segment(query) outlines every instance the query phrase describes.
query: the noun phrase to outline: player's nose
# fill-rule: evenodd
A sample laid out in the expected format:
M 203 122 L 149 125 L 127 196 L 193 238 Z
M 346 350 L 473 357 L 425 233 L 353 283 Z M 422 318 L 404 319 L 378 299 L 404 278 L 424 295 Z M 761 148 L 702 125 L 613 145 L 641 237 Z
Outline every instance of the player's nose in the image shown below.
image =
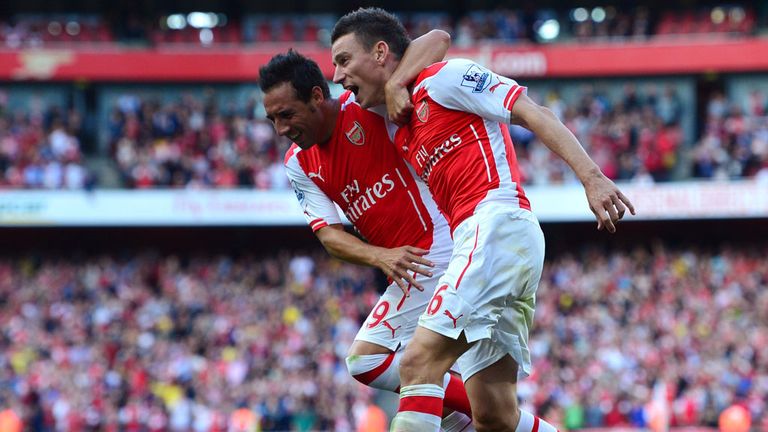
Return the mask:
M 345 75 L 341 67 L 337 65 L 334 70 L 333 81 L 334 83 L 343 85 L 343 81 L 345 77 Z
M 282 136 L 286 136 L 290 130 L 290 126 L 285 122 L 279 120 L 275 122 L 275 128 L 278 135 Z

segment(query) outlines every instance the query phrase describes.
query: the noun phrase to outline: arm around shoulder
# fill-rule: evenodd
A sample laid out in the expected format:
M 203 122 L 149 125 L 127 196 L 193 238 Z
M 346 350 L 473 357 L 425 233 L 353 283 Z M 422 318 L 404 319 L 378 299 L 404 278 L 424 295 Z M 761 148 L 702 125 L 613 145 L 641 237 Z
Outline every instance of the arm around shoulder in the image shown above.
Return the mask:
M 400 62 L 385 85 L 385 91 L 386 103 L 390 120 L 399 124 L 405 124 L 413 108 L 410 99 L 410 93 L 407 88 L 427 66 L 443 60 L 450 45 L 450 36 L 447 32 L 440 30 L 433 30 L 413 41 L 406 50 Z

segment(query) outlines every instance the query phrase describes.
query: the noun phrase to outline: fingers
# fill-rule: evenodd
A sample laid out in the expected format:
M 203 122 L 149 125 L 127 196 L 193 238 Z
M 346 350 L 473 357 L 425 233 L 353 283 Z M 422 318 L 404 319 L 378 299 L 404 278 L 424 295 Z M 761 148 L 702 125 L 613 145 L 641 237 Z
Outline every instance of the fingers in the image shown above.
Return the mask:
M 616 208 L 617 214 L 618 216 L 617 221 L 623 218 L 624 214 L 625 214 L 626 208 L 618 196 L 613 196 L 611 197 L 612 201 L 612 205 Z
M 409 285 L 405 283 L 402 279 L 392 278 L 404 294 L 406 297 L 410 297 L 409 286 Z
M 421 256 L 425 255 L 430 252 L 427 250 L 411 246 L 406 246 L 405 249 L 408 252 L 412 253 L 412 254 Z
M 389 109 L 388 110 L 389 120 L 401 126 L 407 124 L 410 118 L 410 116 L 413 110 L 413 105 L 410 99 L 406 98 L 396 103 L 388 104 Z
M 632 215 L 636 215 L 635 209 L 633 205 L 629 199 L 620 191 L 619 190 L 617 194 L 621 202 L 622 202 L 629 208 L 630 212 Z
M 412 275 L 408 273 L 406 273 L 403 279 L 408 282 L 409 285 L 419 290 L 420 291 L 424 291 L 423 287 L 420 283 L 416 281 L 416 275 L 414 274 Z
M 605 223 L 606 227 L 609 232 L 613 233 L 616 231 L 615 224 L 620 218 L 617 210 L 612 200 L 609 199 L 603 202 L 603 206 L 608 215 L 608 218 Z
M 601 230 L 604 228 L 611 233 L 616 233 L 616 225 L 624 216 L 628 208 L 632 215 L 636 214 L 634 206 L 631 202 L 622 192 L 617 189 L 606 197 L 594 203 L 590 208 L 597 219 L 597 229 Z
M 412 274 L 405 271 L 395 271 L 390 278 L 394 281 L 407 297 L 411 296 L 410 295 L 410 288 L 415 288 L 420 291 L 424 291 L 424 287 L 416 279 L 416 273 Z
M 409 266 L 408 264 L 408 269 L 412 272 L 419 274 L 426 277 L 432 277 L 432 272 L 430 271 L 426 268 L 412 264 L 410 264 Z
M 603 223 L 603 225 L 610 233 L 614 233 L 616 232 L 616 228 L 613 221 L 610 217 L 606 217 Z

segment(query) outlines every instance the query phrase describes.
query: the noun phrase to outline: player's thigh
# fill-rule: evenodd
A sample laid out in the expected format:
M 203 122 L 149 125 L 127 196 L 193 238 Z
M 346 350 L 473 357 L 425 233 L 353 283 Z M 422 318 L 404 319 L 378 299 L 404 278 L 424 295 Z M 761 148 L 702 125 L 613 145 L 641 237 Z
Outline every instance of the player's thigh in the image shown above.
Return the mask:
M 455 339 L 463 332 L 469 342 L 491 338 L 496 330 L 503 311 L 513 300 L 534 298 L 542 270 L 544 249 L 543 235 L 537 221 L 528 211 L 519 209 L 489 208 L 482 213 L 475 214 L 460 224 L 454 232 L 454 251 L 447 271 L 441 279 L 424 315 L 420 318 L 419 325 Z
M 369 342 L 362 340 L 355 340 L 350 347 L 348 351 L 348 356 L 363 356 L 367 355 L 388 354 L 394 351 L 386 347 L 381 345 Z
M 414 383 L 433 383 L 442 385 L 443 376 L 463 353 L 471 347 L 463 336 L 458 339 L 453 339 L 429 329 L 419 326 L 416 330 L 410 343 L 406 346 L 400 368 L 403 385 Z
M 476 373 L 465 382 L 467 392 L 472 408 L 474 420 L 480 425 L 510 425 L 514 428 L 517 422 L 518 415 L 518 407 L 516 387 L 517 383 L 517 374 L 518 364 L 508 354 L 492 365 Z

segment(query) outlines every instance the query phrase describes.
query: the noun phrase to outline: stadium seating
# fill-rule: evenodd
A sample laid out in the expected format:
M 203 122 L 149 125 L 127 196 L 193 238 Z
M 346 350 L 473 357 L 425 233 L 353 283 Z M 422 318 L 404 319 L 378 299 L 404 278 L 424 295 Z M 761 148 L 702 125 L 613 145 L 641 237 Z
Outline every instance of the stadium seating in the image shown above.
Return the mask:
M 306 430 L 347 430 L 368 401 L 369 391 L 348 376 L 343 359 L 359 325 L 378 298 L 373 271 L 329 259 L 322 251 L 315 253 L 282 252 L 269 257 L 213 255 L 182 257 L 145 252 L 117 258 L 108 256 L 7 258 L 0 260 L 2 359 L 0 399 L 24 401 L 26 420 L 63 431 L 118 427 L 128 430 L 224 431 L 239 407 L 257 415 L 264 431 L 288 430 L 299 421 L 309 425 Z M 737 401 L 751 408 L 755 426 L 768 419 L 764 330 L 751 327 L 762 320 L 768 304 L 768 267 L 765 244 L 707 252 L 656 245 L 606 252 L 588 247 L 548 259 L 538 296 L 535 328 L 530 340 L 535 373 L 518 387 L 525 407 L 568 429 L 617 426 L 648 427 L 648 405 L 661 385 L 666 389 L 656 401 L 669 409 L 672 426 L 716 425 L 719 412 Z

